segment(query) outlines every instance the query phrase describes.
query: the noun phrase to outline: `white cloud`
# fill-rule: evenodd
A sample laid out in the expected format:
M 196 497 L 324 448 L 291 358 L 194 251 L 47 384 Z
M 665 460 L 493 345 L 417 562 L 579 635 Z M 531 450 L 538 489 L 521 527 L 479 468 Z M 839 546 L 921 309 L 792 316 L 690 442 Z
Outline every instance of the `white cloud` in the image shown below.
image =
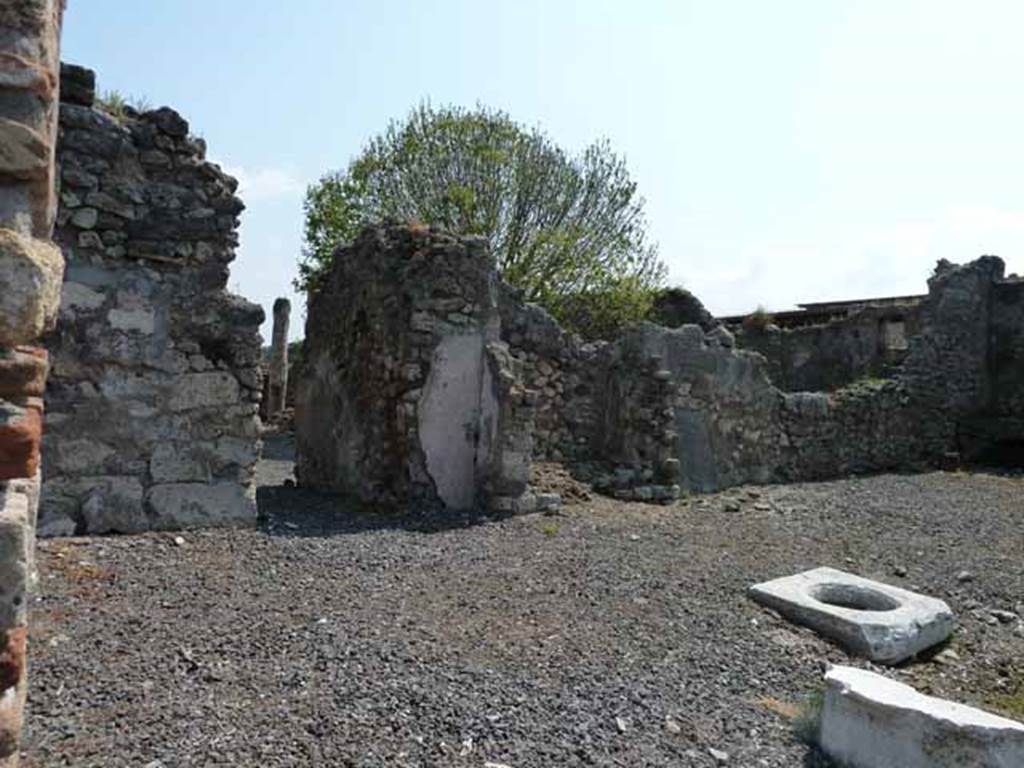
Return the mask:
M 235 177 L 239 182 L 238 194 L 245 202 L 283 198 L 296 196 L 304 192 L 306 185 L 303 181 L 287 169 L 270 167 L 254 169 L 239 167 L 225 166 L 225 172 Z
M 986 253 L 1001 256 L 1007 264 L 1007 272 L 1024 271 L 1024 211 L 977 205 L 953 205 L 934 217 L 890 222 L 844 238 L 842 232 L 820 239 L 791 242 L 771 242 L 738 248 L 735 257 L 723 255 L 684 282 L 717 314 L 743 313 L 761 305 L 771 309 L 788 309 L 798 302 L 856 298 L 926 292 L 926 282 L 937 260 L 943 258 L 961 264 Z

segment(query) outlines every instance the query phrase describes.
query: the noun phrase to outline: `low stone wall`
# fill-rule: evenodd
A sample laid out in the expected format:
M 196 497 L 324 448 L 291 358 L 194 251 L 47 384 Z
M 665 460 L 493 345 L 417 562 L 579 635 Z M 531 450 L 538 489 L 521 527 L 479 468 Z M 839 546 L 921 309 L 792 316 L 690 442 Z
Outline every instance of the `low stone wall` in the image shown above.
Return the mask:
M 463 510 L 481 505 L 515 510 L 526 503 L 533 420 L 533 395 L 523 389 L 519 366 L 500 339 L 496 271 L 484 240 L 454 237 L 438 231 L 401 225 L 366 229 L 352 246 L 338 250 L 330 276 L 309 298 L 302 364 L 296 374 L 296 411 L 297 477 L 302 485 L 345 491 L 369 503 Z
M 259 454 L 260 336 L 263 309 L 225 291 L 229 262 L 234 258 L 241 201 L 234 195 L 238 183 L 204 158 L 205 142 L 190 135 L 187 122 L 170 108 L 113 116 L 93 106 L 93 75 L 88 69 L 64 67 L 65 99 L 61 105 L 59 142 L 60 202 L 55 236 L 67 261 L 57 330 L 46 340 L 53 366 L 48 388 L 41 535 L 58 535 L 255 523 L 253 469 Z

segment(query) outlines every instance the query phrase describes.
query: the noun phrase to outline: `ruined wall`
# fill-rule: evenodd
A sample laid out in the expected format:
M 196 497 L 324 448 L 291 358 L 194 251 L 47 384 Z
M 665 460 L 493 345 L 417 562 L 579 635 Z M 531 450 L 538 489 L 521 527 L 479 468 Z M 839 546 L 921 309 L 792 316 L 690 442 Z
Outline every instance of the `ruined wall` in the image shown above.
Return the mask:
M 524 386 L 535 393 L 533 454 L 537 458 L 557 461 L 578 460 L 591 453 L 590 440 L 593 425 L 600 416 L 594 399 L 599 373 L 595 362 L 608 342 L 583 343 L 580 338 L 564 331 L 548 313 L 537 305 L 523 303 L 519 292 L 506 284 L 500 284 L 499 303 L 502 337 L 521 367 Z
M 353 245 L 336 251 L 333 268 L 320 288 L 309 296 L 302 367 L 296 374 L 296 407 L 297 477 L 302 485 L 342 490 L 370 503 L 409 504 L 418 509 L 445 508 L 460 510 L 482 505 L 516 509 L 526 492 L 531 449 L 533 395 L 522 388 L 517 363 L 500 340 L 496 271 L 484 240 L 456 237 L 424 228 L 394 225 L 366 229 Z
M 930 294 L 907 324 L 918 332 L 909 338 L 902 366 L 894 368 L 890 381 L 854 376 L 855 381 L 828 392 L 784 392 L 773 382 L 773 363 L 755 351 L 740 349 L 724 326 L 706 331 L 694 324 L 671 329 L 644 323 L 611 344 L 584 345 L 561 331 L 543 311 L 508 298 L 502 305 L 503 335 L 524 366 L 526 380 L 537 390 L 536 457 L 566 460 L 580 477 L 621 498 L 671 499 L 674 490 L 709 491 L 743 483 L 829 478 L 852 473 L 934 466 L 956 451 L 972 452 L 969 438 L 981 422 L 1024 435 L 1009 414 L 1020 414 L 1021 373 L 1019 283 L 1001 280 L 1002 262 L 986 257 L 960 267 L 941 263 L 930 283 Z M 877 328 L 879 317 L 890 317 L 891 310 L 862 312 L 840 332 L 845 334 L 861 322 Z M 993 428 L 989 425 L 975 442 L 991 444 Z
M 250 524 L 255 521 L 253 470 L 258 454 L 259 365 L 261 308 L 225 291 L 242 203 L 234 194 L 237 182 L 205 159 L 205 142 L 190 135 L 187 122 L 170 108 L 113 116 L 93 106 L 93 74 L 86 69 L 65 66 L 59 137 L 60 203 L 55 236 L 67 260 L 58 325 L 46 342 L 51 355 L 41 531 L 46 534 L 122 532 L 206 525 Z
M 989 383 L 990 390 L 988 400 L 963 427 L 961 436 L 968 458 L 982 463 L 1009 466 L 1024 467 L 1024 279 L 1012 278 L 996 282 L 993 287 L 990 312 Z
M 524 303 L 516 290 L 499 282 L 483 243 L 413 227 L 367 229 L 354 246 L 340 251 L 328 283 L 312 297 L 297 413 L 301 482 L 355 492 L 360 498 L 392 504 L 410 501 L 459 508 L 478 501 L 493 463 L 481 457 L 480 446 L 492 446 L 494 434 L 518 436 L 507 444 L 519 479 L 527 457 L 564 462 L 599 490 L 623 499 L 669 502 L 685 491 L 711 491 L 740 484 L 829 478 L 855 473 L 937 466 L 999 438 L 1024 447 L 1020 386 L 1024 376 L 1022 282 L 1002 279 L 1003 262 L 988 256 L 962 266 L 940 263 L 912 317 L 900 307 L 869 307 L 833 329 L 842 338 L 860 325 L 877 331 L 881 323 L 898 316 L 913 332 L 888 380 L 863 377 L 827 392 L 785 392 L 771 379 L 772 363 L 758 352 L 741 348 L 725 325 L 665 327 L 643 322 L 613 342 L 588 343 L 562 330 L 543 309 Z M 500 422 L 516 425 L 490 432 L 484 413 L 508 402 L 523 405 Z M 513 395 L 502 394 L 486 383 L 488 362 Z M 878 362 L 874 341 L 866 364 Z M 820 327 L 806 338 L 822 338 Z
M 1024 414 L 1024 337 L 1024 278 L 997 282 L 993 293 L 991 320 L 991 353 L 990 357 L 993 395 L 991 406 L 994 413 L 1009 418 L 1021 418 Z
M 64 261 L 50 239 L 55 215 L 54 162 L 58 93 L 59 42 L 63 7 L 61 0 L 0 0 L 0 767 L 14 768 L 18 761 L 26 682 L 29 592 L 35 580 L 34 555 L 44 388 L 47 374 L 47 353 L 37 345 L 39 336 L 54 325 Z
M 772 324 L 762 325 L 748 324 L 735 330 L 738 347 L 758 352 L 766 358 L 772 381 L 781 389 L 792 392 L 833 391 L 860 379 L 890 377 L 906 356 L 909 338 L 918 332 L 918 307 L 866 307 L 845 318 L 839 318 L 827 323 L 790 328 L 781 328 Z

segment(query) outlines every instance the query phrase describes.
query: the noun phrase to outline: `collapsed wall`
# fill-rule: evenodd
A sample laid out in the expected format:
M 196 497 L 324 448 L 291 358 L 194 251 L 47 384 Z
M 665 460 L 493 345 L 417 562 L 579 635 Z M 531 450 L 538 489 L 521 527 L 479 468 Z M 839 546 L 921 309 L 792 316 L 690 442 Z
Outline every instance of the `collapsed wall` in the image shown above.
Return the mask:
M 532 396 L 522 388 L 517 366 L 500 340 L 496 269 L 484 239 L 458 238 L 424 227 L 394 226 L 367 228 L 351 246 L 336 251 L 332 269 L 309 299 L 302 362 L 296 385 L 296 475 L 302 485 L 344 491 L 368 503 L 411 505 L 418 510 L 441 508 L 464 510 L 479 506 L 515 510 L 528 504 L 527 486 L 532 435 Z
M 255 519 L 253 472 L 259 449 L 257 410 L 261 385 L 259 372 L 261 308 L 225 291 L 242 203 L 234 194 L 238 183 L 205 158 L 205 142 L 190 135 L 186 120 L 169 108 L 112 115 L 94 105 L 94 75 L 89 69 L 63 66 L 59 140 L 60 202 L 55 235 L 67 262 L 57 329 L 46 341 L 51 357 L 40 532 L 58 535 L 253 523 Z

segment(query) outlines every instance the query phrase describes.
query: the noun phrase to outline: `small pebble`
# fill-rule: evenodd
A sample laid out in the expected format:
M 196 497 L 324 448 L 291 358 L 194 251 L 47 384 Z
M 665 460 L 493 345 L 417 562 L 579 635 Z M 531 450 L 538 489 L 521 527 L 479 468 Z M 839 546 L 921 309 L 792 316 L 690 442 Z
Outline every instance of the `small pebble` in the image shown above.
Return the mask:
M 957 581 L 961 583 L 965 583 L 970 582 L 974 580 L 974 575 L 971 571 L 963 570 L 958 573 L 956 577 Z
M 709 748 L 708 751 L 711 756 L 720 764 L 723 764 L 729 761 L 729 756 L 726 752 L 713 748 Z

